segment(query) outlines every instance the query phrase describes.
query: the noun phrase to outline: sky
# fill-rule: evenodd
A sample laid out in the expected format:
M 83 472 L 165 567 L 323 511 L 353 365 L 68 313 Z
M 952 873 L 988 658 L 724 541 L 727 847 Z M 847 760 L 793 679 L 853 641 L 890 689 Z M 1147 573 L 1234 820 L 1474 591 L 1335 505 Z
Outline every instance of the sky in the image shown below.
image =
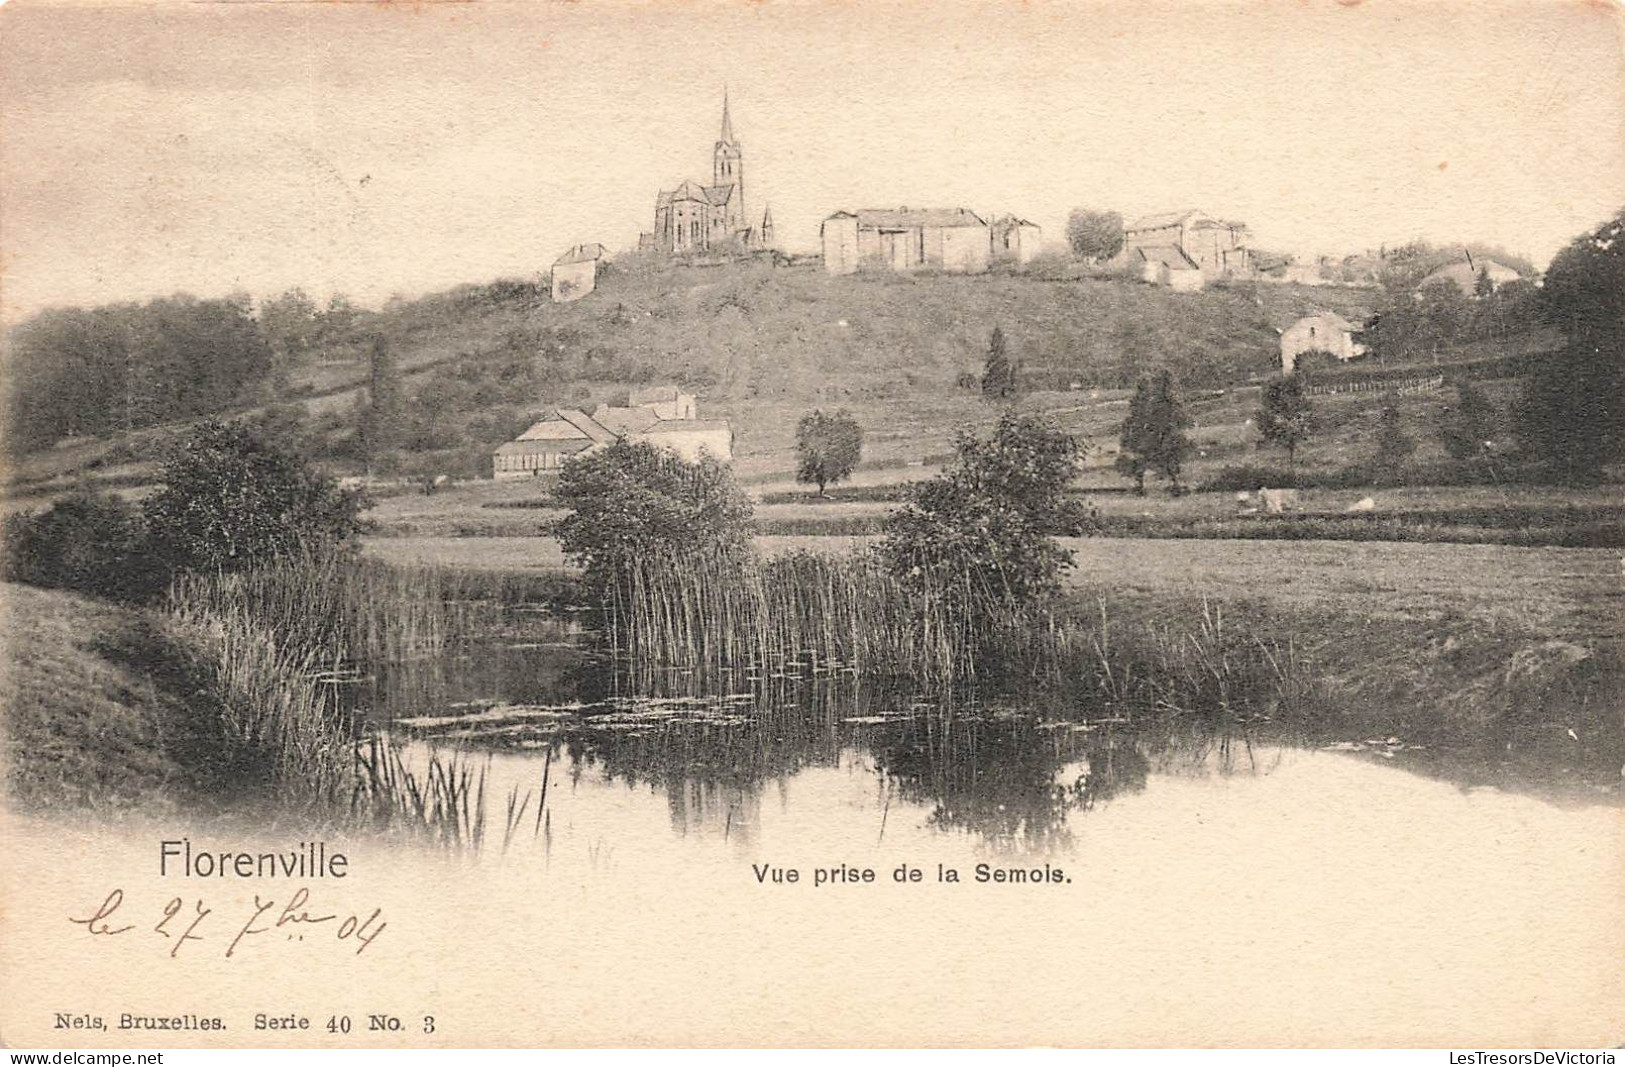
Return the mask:
M 753 219 L 770 203 L 781 248 L 815 252 L 820 220 L 836 209 L 909 205 L 1020 213 L 1059 243 L 1068 211 L 1080 207 L 1136 214 L 1193 207 L 1250 225 L 1255 246 L 1300 254 L 1351 252 L 1414 238 L 1494 242 L 1539 262 L 1625 204 L 1625 20 L 1617 3 L 1552 0 L 1256 0 L 1250 3 L 773 0 L 539 3 L 181 3 L 93 6 L 13 0 L 0 9 L 0 317 L 12 322 L 45 306 L 244 291 L 264 297 L 297 285 L 321 299 L 340 291 L 365 304 L 501 277 L 538 275 L 575 242 L 628 247 L 651 225 L 656 191 L 708 174 L 725 85 L 744 154 L 747 210 Z

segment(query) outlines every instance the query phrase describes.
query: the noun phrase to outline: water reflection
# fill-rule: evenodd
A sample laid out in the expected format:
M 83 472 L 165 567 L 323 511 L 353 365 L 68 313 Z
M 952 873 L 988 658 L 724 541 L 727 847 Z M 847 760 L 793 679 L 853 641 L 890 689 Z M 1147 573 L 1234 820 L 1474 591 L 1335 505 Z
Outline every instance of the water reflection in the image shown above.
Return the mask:
M 680 672 L 631 684 L 585 644 L 579 624 L 530 619 L 504 639 L 483 641 L 441 658 L 384 666 L 360 689 L 358 708 L 396 732 L 442 747 L 533 756 L 538 780 L 545 752 L 575 787 L 599 781 L 663 799 L 672 829 L 748 843 L 756 837 L 764 803 L 788 803 L 789 783 L 813 769 L 841 770 L 871 782 L 864 804 L 878 842 L 895 817 L 916 818 L 935 833 L 965 835 L 987 850 L 1035 854 L 1072 848 L 1078 817 L 1117 798 L 1145 792 L 1156 778 L 1267 777 L 1294 748 L 1332 748 L 1355 758 L 1406 766 L 1468 786 L 1517 784 L 1517 768 L 1487 757 L 1478 740 L 1451 749 L 1397 739 L 1336 736 L 1301 725 L 1201 715 L 1149 716 L 1138 721 L 1059 693 L 987 700 L 977 692 L 921 693 L 841 674 L 783 671 L 701 680 Z M 1619 787 L 1576 778 L 1568 796 L 1618 798 Z M 1562 779 L 1556 764 L 1540 768 L 1543 783 Z

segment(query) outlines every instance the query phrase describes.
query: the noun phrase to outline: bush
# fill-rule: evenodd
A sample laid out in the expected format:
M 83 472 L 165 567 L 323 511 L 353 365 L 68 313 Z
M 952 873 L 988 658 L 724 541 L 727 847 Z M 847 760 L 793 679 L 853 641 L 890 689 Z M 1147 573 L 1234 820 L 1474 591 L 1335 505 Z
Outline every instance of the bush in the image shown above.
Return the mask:
M 958 590 L 958 609 L 971 615 L 993 608 L 1019 607 L 1058 590 L 1061 574 L 1072 565 L 1072 554 L 1055 543 L 1053 536 L 1082 534 L 1093 525 L 1082 503 L 1065 495 L 1083 450 L 1077 441 L 1043 417 L 1005 413 L 990 439 L 984 440 L 962 431 L 956 439 L 956 459 L 940 476 L 916 485 L 909 503 L 889 519 L 883 552 L 898 577 L 943 590 Z
M 623 590 L 635 563 L 660 559 L 711 558 L 743 555 L 749 544 L 752 506 L 725 466 L 708 457 L 694 464 L 645 442 L 630 443 L 621 440 L 601 450 L 569 461 L 563 468 L 553 498 L 572 511 L 558 524 L 557 534 L 566 554 L 584 566 L 588 585 L 603 599 Z
M 124 601 L 146 600 L 164 588 L 168 575 L 150 552 L 146 525 L 138 508 L 113 495 L 79 492 L 59 502 L 41 514 L 18 514 L 7 518 L 3 530 L 4 551 L 0 556 L 0 578 L 50 588 L 59 588 Z
M 161 472 L 163 488 L 146 503 L 146 515 L 156 549 L 170 567 L 179 570 L 230 572 L 265 563 L 299 550 L 351 545 L 361 527 L 359 513 L 364 501 L 359 493 L 340 490 L 333 479 L 320 476 L 297 456 L 267 443 L 244 424 L 205 421 L 169 455 Z

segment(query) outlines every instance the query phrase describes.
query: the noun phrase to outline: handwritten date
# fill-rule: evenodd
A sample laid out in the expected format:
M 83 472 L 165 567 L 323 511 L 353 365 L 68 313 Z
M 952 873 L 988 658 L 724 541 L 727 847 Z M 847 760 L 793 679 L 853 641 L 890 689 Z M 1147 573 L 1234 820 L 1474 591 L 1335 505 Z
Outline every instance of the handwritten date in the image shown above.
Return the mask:
M 86 917 L 69 917 L 68 922 L 84 927 L 91 937 L 112 937 L 145 930 L 171 941 L 168 956 L 176 959 L 188 944 L 212 941 L 224 947 L 224 958 L 236 959 L 258 945 L 321 938 L 354 946 L 356 956 L 364 952 L 388 926 L 377 907 L 364 919 L 357 914 L 329 913 L 310 904 L 310 890 L 301 887 L 285 900 L 262 899 L 257 893 L 247 914 L 219 915 L 201 899 L 170 898 L 151 927 L 144 926 L 141 919 L 124 908 L 124 890 L 116 888 Z

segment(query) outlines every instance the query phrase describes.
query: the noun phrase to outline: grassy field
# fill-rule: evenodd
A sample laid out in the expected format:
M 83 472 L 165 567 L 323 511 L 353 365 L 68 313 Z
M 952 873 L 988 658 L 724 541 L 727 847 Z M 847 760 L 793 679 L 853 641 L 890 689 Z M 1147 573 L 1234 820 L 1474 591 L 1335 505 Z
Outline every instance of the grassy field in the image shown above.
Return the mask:
M 213 769 L 202 755 L 212 747 L 204 725 L 210 721 L 196 667 L 153 616 L 65 593 L 8 584 L 0 586 L 0 628 L 6 637 L 0 652 L 0 704 L 6 714 L 6 789 L 12 800 L 26 807 L 56 806 L 96 810 L 115 817 L 133 807 L 159 812 L 205 805 L 219 790 Z M 12 758 L 26 750 L 28 759 Z

